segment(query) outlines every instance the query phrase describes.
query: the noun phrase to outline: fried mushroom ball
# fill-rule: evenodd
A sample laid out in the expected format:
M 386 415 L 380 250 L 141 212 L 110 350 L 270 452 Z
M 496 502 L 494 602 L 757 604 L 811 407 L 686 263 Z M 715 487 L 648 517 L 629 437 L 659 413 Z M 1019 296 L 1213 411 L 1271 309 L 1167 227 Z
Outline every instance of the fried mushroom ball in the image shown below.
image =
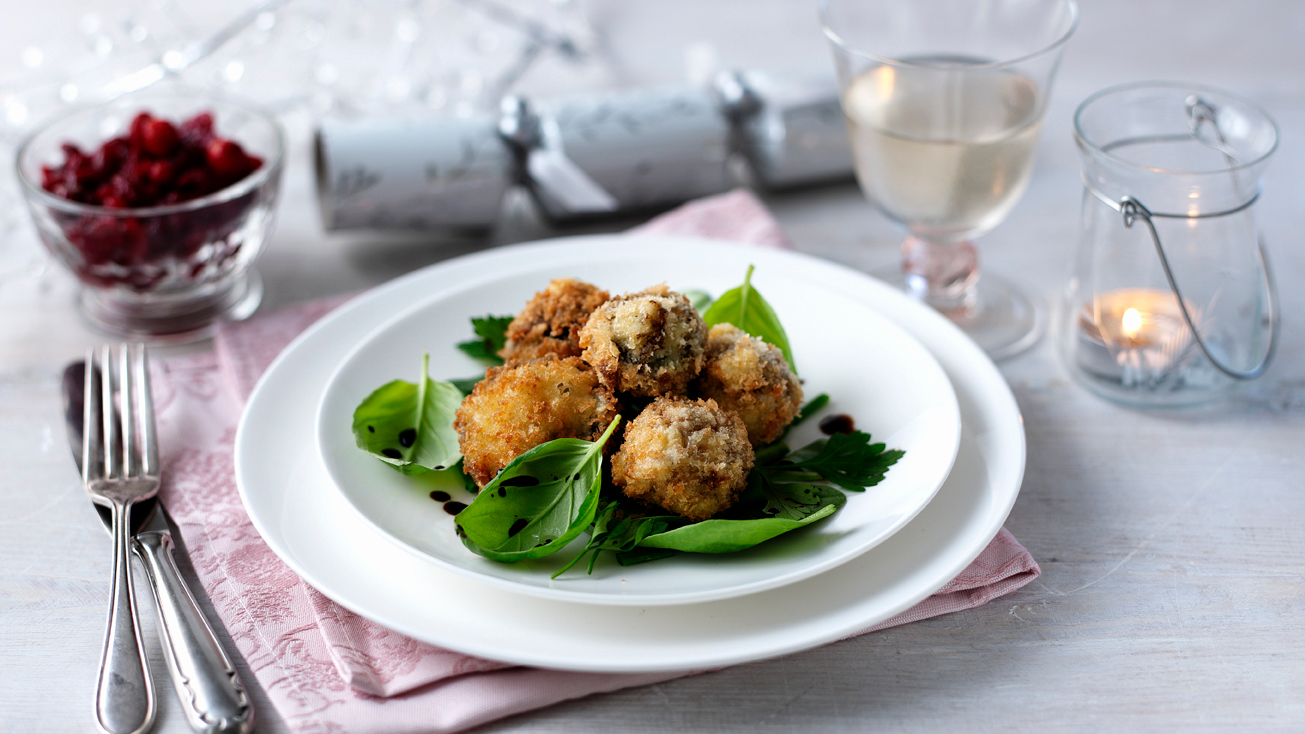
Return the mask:
M 559 438 L 598 439 L 617 413 L 617 402 L 611 390 L 599 382 L 596 374 L 577 357 L 561 359 L 552 354 L 542 358 L 488 369 L 485 377 L 463 401 L 456 412 L 454 425 L 464 459 L 464 471 L 482 488 L 514 458 L 537 445 Z
M 499 354 L 506 362 L 520 362 L 553 354 L 562 357 L 580 357 L 579 332 L 595 310 L 611 297 L 607 291 L 573 278 L 559 278 L 551 281 L 545 290 L 536 293 L 509 325 L 506 332 L 507 342 Z
M 656 505 L 695 521 L 704 520 L 730 507 L 746 484 L 748 473 L 754 462 L 754 454 L 743 422 L 737 415 L 723 409 L 711 400 L 659 397 L 628 424 L 620 450 L 612 458 L 612 480 L 631 498 Z
M 747 428 L 749 438 L 753 445 L 762 445 L 778 439 L 787 425 L 797 416 L 803 402 L 803 390 L 780 349 L 748 334 L 731 324 L 723 323 L 711 327 L 705 349 L 706 363 L 697 385 L 698 394 L 713 400 L 723 408 L 738 414 Z
M 622 295 L 607 301 L 594 312 L 580 333 L 580 345 L 583 349 L 582 358 L 595 368 L 603 382 L 617 391 L 645 397 L 684 393 L 688 385 L 702 370 L 707 329 L 701 317 L 685 296 L 669 290 L 664 283 L 640 292 Z

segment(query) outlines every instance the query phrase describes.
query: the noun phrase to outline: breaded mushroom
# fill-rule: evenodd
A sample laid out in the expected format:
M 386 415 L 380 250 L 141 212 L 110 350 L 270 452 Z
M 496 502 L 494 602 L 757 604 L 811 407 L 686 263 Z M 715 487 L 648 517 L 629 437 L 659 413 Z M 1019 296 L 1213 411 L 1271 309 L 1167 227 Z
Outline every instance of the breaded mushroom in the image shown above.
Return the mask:
M 464 471 L 482 488 L 513 458 L 538 445 L 557 438 L 597 439 L 617 414 L 617 402 L 611 390 L 601 383 L 594 372 L 577 357 L 560 359 L 553 354 L 543 358 L 489 369 L 486 376 L 462 402 L 457 411 L 453 425 L 459 436 L 459 445 L 464 458 Z
M 524 361 L 552 354 L 562 357 L 580 356 L 579 332 L 595 310 L 611 297 L 607 291 L 573 278 L 559 278 L 550 281 L 546 289 L 535 294 L 525 307 L 512 321 L 506 330 L 507 342 L 499 354 L 507 363 Z
M 643 410 L 626 428 L 622 445 L 612 459 L 612 480 L 629 497 L 656 505 L 695 521 L 707 519 L 731 506 L 746 485 L 748 473 L 754 462 L 754 454 L 743 423 L 738 416 L 719 407 L 714 401 L 660 397 Z
M 684 393 L 688 385 L 702 370 L 707 329 L 701 317 L 685 296 L 669 290 L 664 283 L 642 291 L 612 298 L 596 310 L 580 333 L 580 345 L 583 349 L 582 358 L 597 370 L 603 382 L 617 391 L 645 397 Z
M 786 426 L 797 416 L 803 402 L 803 390 L 780 349 L 748 334 L 731 324 L 723 323 L 711 327 L 705 349 L 706 363 L 696 386 L 698 394 L 716 401 L 722 408 L 737 413 L 747 428 L 749 438 L 754 446 L 769 443 L 779 438 Z

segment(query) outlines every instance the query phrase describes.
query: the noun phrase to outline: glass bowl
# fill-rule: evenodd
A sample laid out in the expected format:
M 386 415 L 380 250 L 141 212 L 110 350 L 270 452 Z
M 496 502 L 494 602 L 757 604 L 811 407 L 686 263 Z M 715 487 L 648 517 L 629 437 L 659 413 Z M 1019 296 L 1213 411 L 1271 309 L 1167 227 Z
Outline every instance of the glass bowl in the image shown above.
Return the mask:
M 39 236 L 49 251 L 81 281 L 80 311 L 94 327 L 114 335 L 154 341 L 185 341 L 206 337 L 218 319 L 242 319 L 253 313 L 262 297 L 262 282 L 250 267 L 270 234 L 285 156 L 284 132 L 272 116 L 255 109 L 212 97 L 178 94 L 167 96 L 137 96 L 75 111 L 44 126 L 24 143 L 17 156 L 17 175 Z M 264 162 L 257 170 L 222 189 L 196 199 L 169 205 L 115 208 L 85 204 L 52 194 L 42 187 L 43 166 L 57 167 L 65 161 L 63 145 L 71 143 L 89 155 L 110 139 L 127 135 L 132 121 L 141 111 L 177 124 L 202 112 L 212 113 L 214 134 L 234 142 Z

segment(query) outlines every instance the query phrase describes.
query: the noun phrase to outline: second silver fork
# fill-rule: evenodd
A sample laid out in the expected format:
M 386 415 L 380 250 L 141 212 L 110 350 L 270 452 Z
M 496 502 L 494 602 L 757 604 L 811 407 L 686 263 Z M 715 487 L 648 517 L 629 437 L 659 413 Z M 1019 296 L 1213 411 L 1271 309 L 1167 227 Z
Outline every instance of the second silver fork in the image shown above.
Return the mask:
M 154 693 L 137 621 L 129 558 L 130 508 L 134 502 L 156 495 L 161 481 L 143 345 L 124 345 L 118 350 L 104 346 L 88 353 L 84 390 L 83 441 L 83 481 L 93 501 L 109 508 L 112 516 L 113 552 L 112 588 L 105 642 L 95 701 L 96 722 L 100 730 L 109 734 L 140 734 L 151 727 L 155 712 Z

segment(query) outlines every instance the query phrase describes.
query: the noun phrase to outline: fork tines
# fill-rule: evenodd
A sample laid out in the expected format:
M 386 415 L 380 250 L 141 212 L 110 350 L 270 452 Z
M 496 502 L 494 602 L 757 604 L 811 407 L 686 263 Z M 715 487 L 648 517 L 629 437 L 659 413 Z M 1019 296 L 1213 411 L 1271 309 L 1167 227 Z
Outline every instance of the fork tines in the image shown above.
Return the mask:
M 117 347 L 107 345 L 92 349 L 87 355 L 84 388 L 83 440 L 83 479 L 88 484 L 100 480 L 158 476 L 157 447 L 147 357 L 144 344 L 124 344 Z

